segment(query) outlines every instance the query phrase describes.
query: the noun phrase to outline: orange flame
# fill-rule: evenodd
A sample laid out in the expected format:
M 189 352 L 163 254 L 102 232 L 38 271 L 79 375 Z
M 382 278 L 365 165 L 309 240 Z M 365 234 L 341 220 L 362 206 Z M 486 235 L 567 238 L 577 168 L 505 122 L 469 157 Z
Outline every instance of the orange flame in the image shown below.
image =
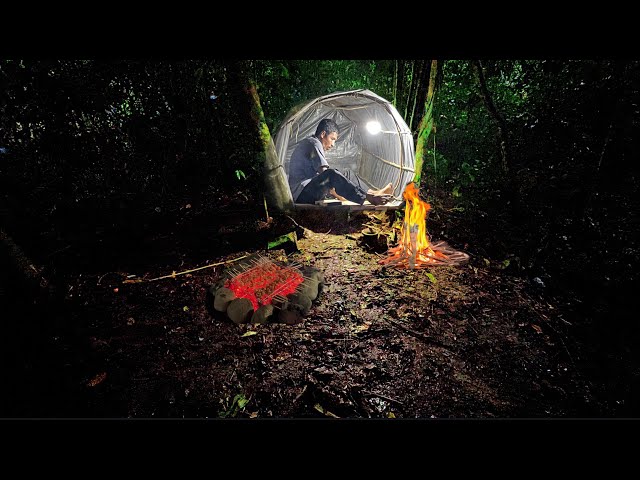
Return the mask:
M 467 254 L 450 249 L 446 243 L 442 242 L 432 245 L 429 240 L 426 227 L 426 218 L 431 206 L 420 198 L 418 187 L 411 181 L 406 187 L 403 196 L 406 201 L 404 221 L 398 246 L 389 249 L 387 258 L 380 260 L 379 263 L 391 265 L 401 268 L 423 268 L 430 265 L 453 264 L 463 263 L 469 259 Z M 446 251 L 449 255 L 442 253 Z
M 431 251 L 429 240 L 427 239 L 426 220 L 427 213 L 431 210 L 431 206 L 420 199 L 418 190 L 412 181 L 406 187 L 402 197 L 406 200 L 405 213 L 405 220 L 402 232 L 400 243 L 407 248 L 412 248 L 411 235 L 411 229 L 415 230 L 417 227 L 417 234 L 415 240 L 415 248 L 417 252 L 425 250 Z

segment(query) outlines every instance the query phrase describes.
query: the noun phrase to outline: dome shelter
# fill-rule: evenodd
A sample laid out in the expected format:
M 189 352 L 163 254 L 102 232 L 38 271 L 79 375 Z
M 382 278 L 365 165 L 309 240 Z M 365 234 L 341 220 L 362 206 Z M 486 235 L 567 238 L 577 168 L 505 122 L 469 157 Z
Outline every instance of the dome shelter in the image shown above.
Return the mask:
M 291 110 L 280 126 L 275 136 L 275 145 L 279 163 L 283 166 L 284 172 L 288 175 L 290 158 L 299 141 L 314 134 L 318 123 L 325 118 L 330 118 L 339 125 L 339 137 L 334 147 L 325 154 L 330 167 L 340 170 L 350 170 L 358 174 L 372 189 L 380 189 L 389 183 L 393 184 L 393 195 L 400 201 L 388 203 L 385 209 L 398 207 L 406 184 L 414 179 L 415 154 L 412 133 L 403 118 L 392 104 L 369 90 L 360 89 L 346 92 L 337 92 L 319 97 Z M 368 209 L 375 206 L 363 206 Z M 296 203 L 296 208 L 303 206 Z

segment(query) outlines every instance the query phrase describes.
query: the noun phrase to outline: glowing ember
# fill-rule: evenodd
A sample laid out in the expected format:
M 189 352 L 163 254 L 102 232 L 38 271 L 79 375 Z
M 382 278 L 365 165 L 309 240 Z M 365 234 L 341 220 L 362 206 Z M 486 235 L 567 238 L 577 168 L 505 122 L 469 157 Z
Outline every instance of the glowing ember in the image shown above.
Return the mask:
M 377 263 L 403 268 L 423 268 L 434 265 L 454 265 L 466 262 L 469 258 L 467 254 L 451 249 L 443 240 L 432 245 L 428 238 L 426 227 L 426 216 L 432 206 L 420 199 L 419 192 L 414 183 L 410 182 L 406 187 L 402 197 L 406 200 L 404 221 L 398 246 L 389 249 L 386 257 Z
M 265 259 L 262 259 L 252 267 L 228 280 L 225 284 L 226 287 L 233 291 L 237 298 L 246 298 L 251 301 L 255 311 L 259 306 L 271 304 L 275 296 L 285 296 L 294 292 L 304 279 L 301 273 L 294 268 L 286 267 L 281 267 Z

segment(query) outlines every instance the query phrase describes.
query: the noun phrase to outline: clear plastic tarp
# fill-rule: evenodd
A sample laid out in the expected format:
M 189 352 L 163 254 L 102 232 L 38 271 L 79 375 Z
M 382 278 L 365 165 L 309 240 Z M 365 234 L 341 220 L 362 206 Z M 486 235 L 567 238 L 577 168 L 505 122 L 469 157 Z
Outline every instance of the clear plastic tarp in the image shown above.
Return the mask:
M 299 141 L 315 133 L 318 122 L 327 117 L 337 122 L 340 131 L 339 137 L 333 149 L 326 152 L 326 158 L 331 167 L 343 171 L 348 169 L 358 174 L 371 188 L 378 189 L 391 182 L 394 189 L 394 196 L 400 198 L 405 187 L 414 177 L 415 155 L 413 139 L 411 132 L 405 121 L 390 102 L 368 90 L 356 90 L 345 92 L 338 92 L 320 97 L 292 110 L 287 116 L 276 133 L 275 144 L 279 160 L 288 176 L 290 158 Z M 373 134 L 365 127 L 370 122 L 379 122 L 380 132 Z

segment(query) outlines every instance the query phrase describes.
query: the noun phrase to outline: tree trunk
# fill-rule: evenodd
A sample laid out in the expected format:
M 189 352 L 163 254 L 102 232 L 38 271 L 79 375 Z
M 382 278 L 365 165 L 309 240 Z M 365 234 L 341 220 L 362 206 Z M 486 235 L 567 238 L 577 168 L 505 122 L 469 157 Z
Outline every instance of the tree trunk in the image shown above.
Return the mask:
M 426 60 L 424 60 L 424 64 L 421 75 L 419 84 L 419 88 L 416 97 L 417 100 L 415 105 L 414 118 L 412 118 L 412 121 L 416 126 L 420 124 L 424 111 L 423 105 L 425 104 L 428 90 L 431 64 Z
M 478 60 L 471 61 L 472 62 L 479 86 L 481 96 L 487 109 L 498 125 L 498 135 L 500 142 L 501 158 L 502 170 L 505 175 L 509 175 L 509 161 L 508 157 L 507 128 L 505 120 L 497 110 L 486 85 L 486 80 L 483 72 L 482 63 Z
M 423 76 L 426 61 L 418 61 L 419 63 L 417 74 L 417 81 L 413 83 L 415 84 L 415 88 L 413 92 L 411 105 L 410 110 L 410 114 L 409 127 L 412 132 L 413 130 L 414 115 L 416 108 L 416 102 L 417 102 L 422 83 L 421 81 Z
M 416 148 L 415 165 L 415 170 L 414 183 L 420 184 L 422 168 L 426 154 L 427 141 L 433 128 L 433 104 L 435 95 L 435 85 L 438 65 L 437 60 L 432 60 L 430 69 L 429 82 L 425 104 L 425 112 L 420 122 L 418 129 L 418 135 Z
M 407 92 L 405 105 L 404 114 L 403 118 L 407 121 L 408 111 L 409 104 L 411 103 L 411 95 L 413 90 L 414 80 L 415 61 L 411 61 L 411 75 L 408 92 Z
M 249 106 L 250 119 L 255 135 L 259 138 L 261 151 L 259 153 L 259 159 L 263 166 L 264 190 L 267 204 L 277 211 L 284 211 L 293 209 L 293 204 L 286 177 L 283 167 L 279 162 L 274 143 L 264 117 L 255 83 L 248 77 L 240 64 L 235 63 L 231 66 L 246 95 Z
M 264 113 L 262 109 L 256 87 L 253 82 L 249 82 L 248 92 L 252 99 L 253 104 L 252 113 L 252 118 L 259 133 L 264 156 L 263 161 L 263 171 L 265 186 L 265 196 L 268 204 L 278 211 L 292 210 L 293 205 L 287 179 L 282 165 L 279 161 L 273 140 L 265 120 Z

